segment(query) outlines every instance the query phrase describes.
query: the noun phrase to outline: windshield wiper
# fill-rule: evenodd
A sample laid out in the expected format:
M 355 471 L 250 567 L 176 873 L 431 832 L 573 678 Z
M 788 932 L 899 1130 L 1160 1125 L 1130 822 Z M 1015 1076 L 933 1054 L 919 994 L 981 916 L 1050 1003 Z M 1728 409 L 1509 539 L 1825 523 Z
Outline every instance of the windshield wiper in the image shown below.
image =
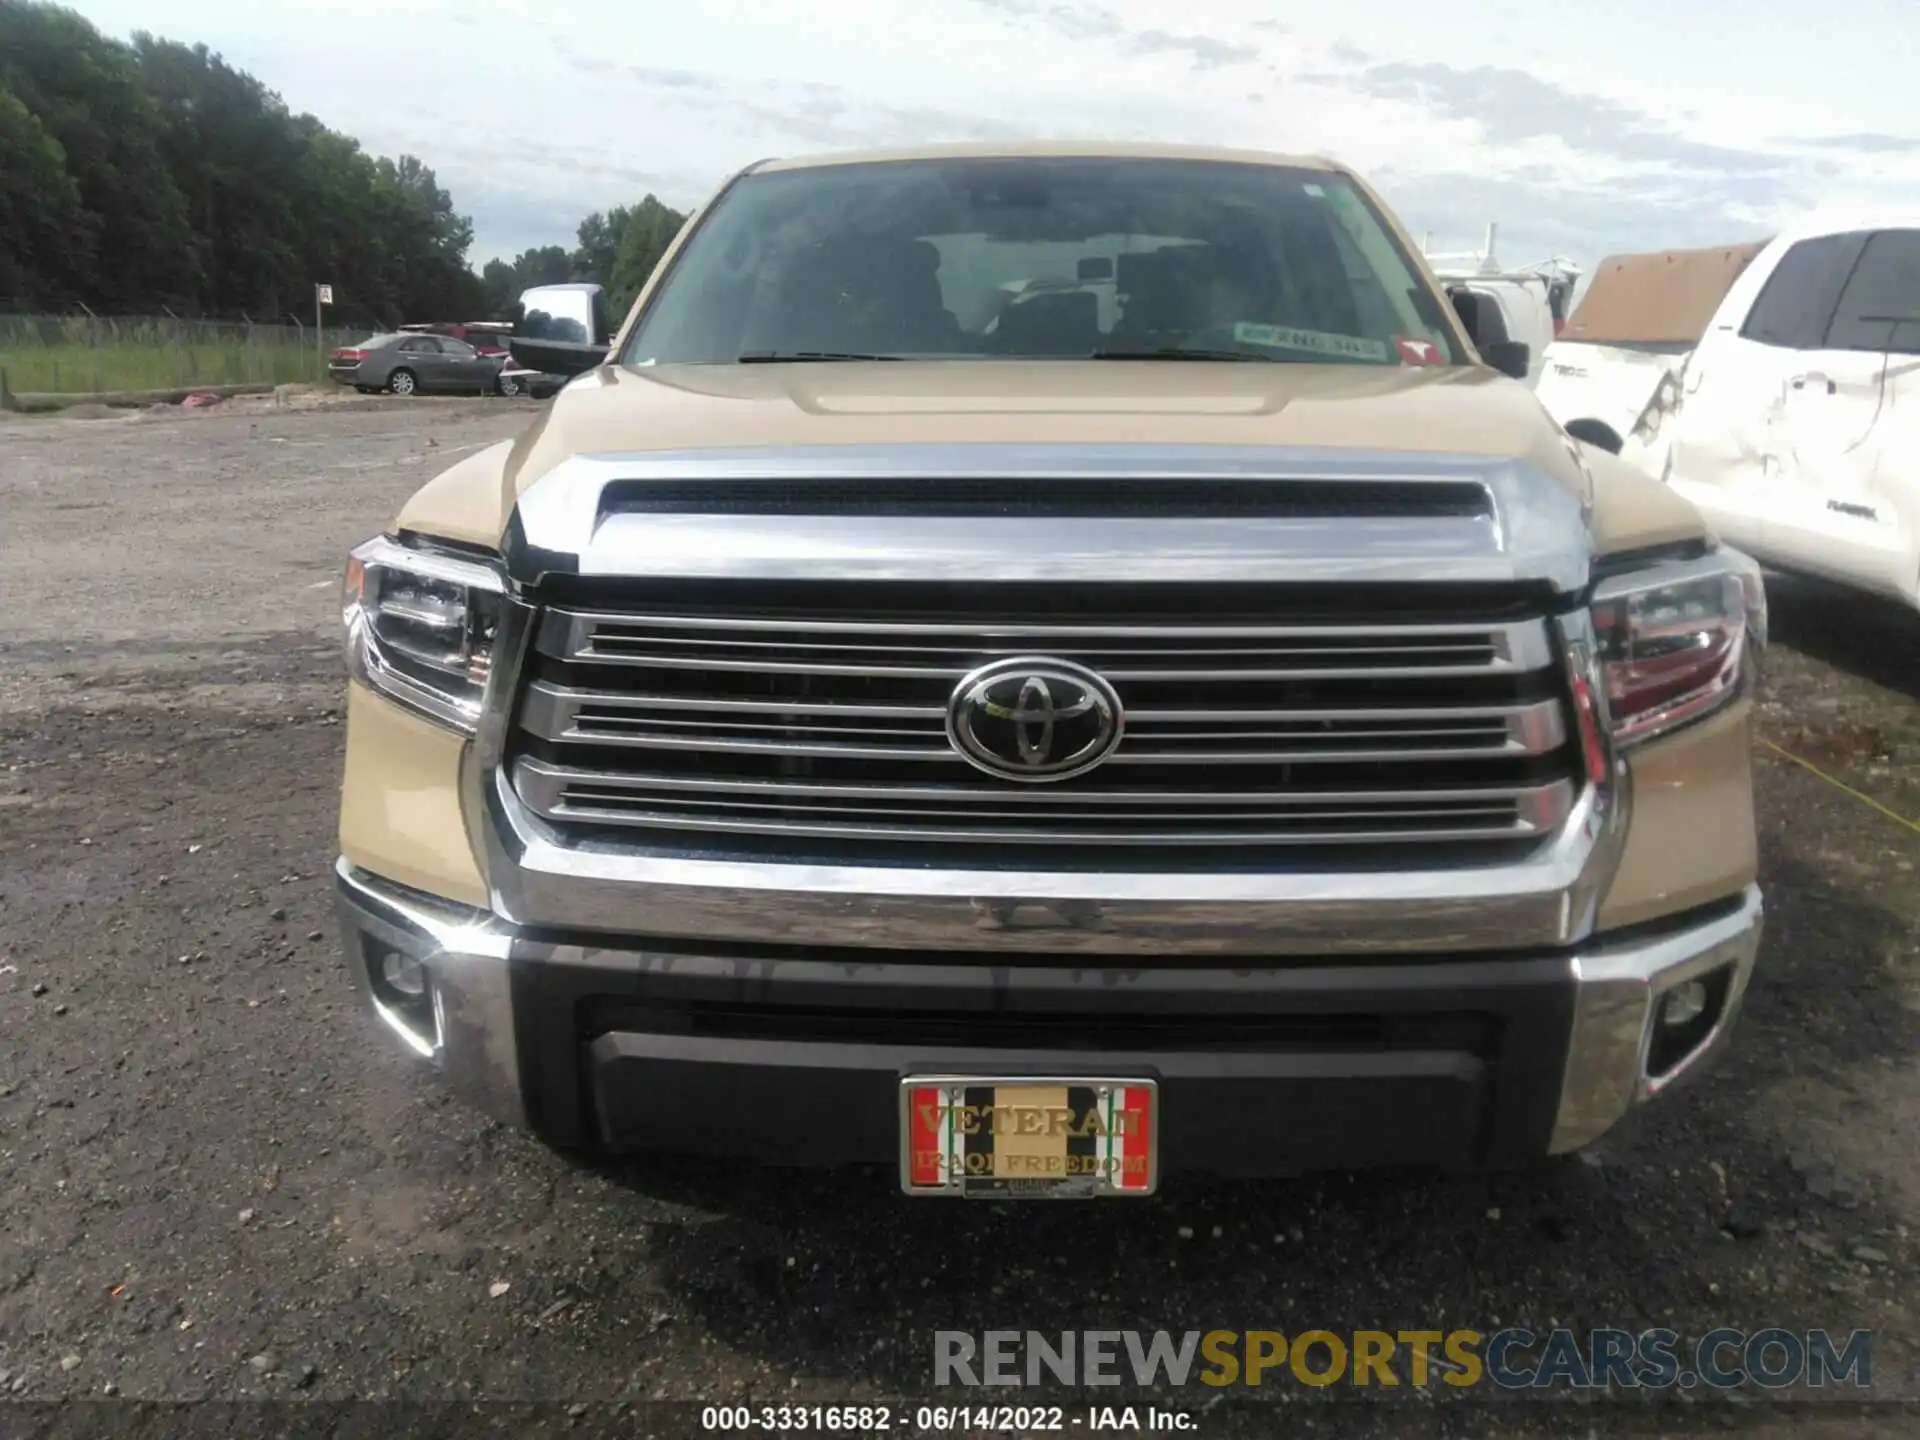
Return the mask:
M 1133 349 L 1102 349 L 1091 352 L 1086 358 L 1097 360 L 1195 360 L 1264 363 L 1276 363 L 1276 358 L 1238 351 L 1209 349 L 1194 349 L 1178 347 L 1157 347 Z
M 736 358 L 736 363 L 747 364 L 772 363 L 891 361 L 902 359 L 897 355 L 866 353 L 800 350 L 794 351 L 756 350 L 741 353 Z

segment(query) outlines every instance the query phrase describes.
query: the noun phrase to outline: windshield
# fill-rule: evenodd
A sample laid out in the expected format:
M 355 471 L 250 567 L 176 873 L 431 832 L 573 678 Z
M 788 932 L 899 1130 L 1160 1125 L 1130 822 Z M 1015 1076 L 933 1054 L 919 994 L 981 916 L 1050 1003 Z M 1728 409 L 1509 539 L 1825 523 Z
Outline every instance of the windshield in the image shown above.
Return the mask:
M 628 364 L 717 363 L 776 359 L 1173 357 L 1381 365 L 1462 363 L 1463 357 L 1429 290 L 1368 200 L 1343 176 L 1308 169 L 1191 160 L 1046 157 L 879 162 L 747 175 L 729 189 L 686 243 L 626 345 Z

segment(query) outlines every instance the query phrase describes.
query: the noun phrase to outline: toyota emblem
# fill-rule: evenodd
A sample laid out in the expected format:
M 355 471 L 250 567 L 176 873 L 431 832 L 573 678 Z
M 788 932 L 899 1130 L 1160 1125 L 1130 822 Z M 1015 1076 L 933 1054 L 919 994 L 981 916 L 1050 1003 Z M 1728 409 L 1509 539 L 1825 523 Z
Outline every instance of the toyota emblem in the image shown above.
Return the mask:
M 1067 779 L 1091 770 L 1111 754 L 1121 738 L 1125 713 L 1113 687 L 1095 672 L 1071 662 L 1045 658 L 1019 657 L 993 662 L 966 675 L 954 689 L 948 705 L 947 732 L 955 751 L 979 769 L 1002 778 L 1031 782 Z

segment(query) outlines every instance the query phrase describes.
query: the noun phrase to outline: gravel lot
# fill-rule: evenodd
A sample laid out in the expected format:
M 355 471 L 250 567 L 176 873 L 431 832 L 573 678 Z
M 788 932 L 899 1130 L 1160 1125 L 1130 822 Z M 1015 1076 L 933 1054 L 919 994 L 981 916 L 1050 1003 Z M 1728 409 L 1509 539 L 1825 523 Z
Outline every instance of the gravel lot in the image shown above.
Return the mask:
M 1719 1325 L 1874 1328 L 1876 1391 L 1918 1397 L 1915 1227 L 1920 1226 L 1920 965 L 1915 832 L 1767 747 L 1758 756 L 1770 935 L 1736 1050 L 1709 1080 L 1640 1117 L 1595 1154 L 1521 1175 L 1337 1175 L 1268 1187 L 1184 1184 L 1134 1207 L 911 1206 L 877 1173 L 786 1174 L 673 1159 L 588 1169 L 468 1113 L 357 1014 L 334 939 L 329 876 L 342 729 L 336 586 L 342 556 L 442 464 L 518 429 L 532 407 L 498 401 L 362 402 L 306 412 L 236 402 L 208 412 L 0 422 L 0 1214 L 0 1393 L 21 1402 L 73 1398 L 627 1402 L 714 1399 L 776 1404 L 929 1395 L 934 1329 L 1670 1326 L 1692 1336 Z M 1768 739 L 1902 815 L 1920 817 L 1920 617 L 1782 582 L 1773 592 L 1777 645 L 1764 726 Z M 1566 1407 L 1329 1404 L 1288 1385 L 1288 1433 L 1596 1433 L 1787 1427 L 1791 1416 L 1761 1403 Z M 1848 1411 L 1813 1403 L 1797 1433 L 1910 1433 L 1920 1413 Z M 1274 1416 L 1227 1406 L 1196 1433 L 1273 1433 Z M 564 1405 L 512 1423 L 569 1424 Z

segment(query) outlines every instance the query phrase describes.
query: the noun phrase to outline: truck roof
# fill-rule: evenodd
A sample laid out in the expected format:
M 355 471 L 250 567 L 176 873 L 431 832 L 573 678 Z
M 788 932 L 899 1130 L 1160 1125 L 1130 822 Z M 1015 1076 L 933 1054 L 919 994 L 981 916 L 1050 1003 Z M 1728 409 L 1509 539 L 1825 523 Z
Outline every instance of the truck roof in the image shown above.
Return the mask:
M 1911 205 L 1863 207 L 1828 204 L 1814 209 L 1779 230 L 1775 239 L 1788 244 L 1823 236 L 1889 229 L 1912 229 L 1920 227 L 1920 209 Z
M 836 152 L 764 160 L 749 168 L 756 173 L 856 164 L 943 159 L 985 159 L 1035 157 L 1095 157 L 1190 160 L 1220 163 L 1259 164 L 1344 173 L 1347 168 L 1326 157 L 1293 155 L 1256 150 L 1209 146 L 1120 141 L 1072 140 L 1030 140 L 958 143 Z

